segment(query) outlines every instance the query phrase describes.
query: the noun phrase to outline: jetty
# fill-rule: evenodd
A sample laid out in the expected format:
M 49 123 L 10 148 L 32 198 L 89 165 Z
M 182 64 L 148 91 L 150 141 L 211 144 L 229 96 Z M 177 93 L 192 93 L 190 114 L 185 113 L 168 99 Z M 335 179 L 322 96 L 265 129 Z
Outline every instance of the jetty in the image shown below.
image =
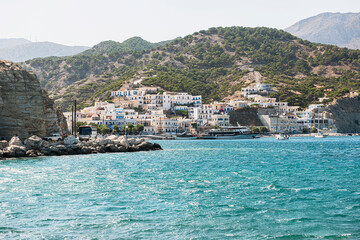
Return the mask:
M 5 140 L 0 141 L 0 160 L 23 157 L 55 156 L 85 154 L 92 154 L 114 152 L 129 152 L 144 151 L 163 150 L 159 144 L 147 142 L 144 138 L 127 138 L 127 136 L 118 136 L 112 135 L 105 138 L 98 138 L 90 139 L 87 141 L 81 141 L 73 136 L 69 136 L 59 141 L 48 141 L 34 135 L 22 141 L 18 136 L 13 136 L 9 142 Z

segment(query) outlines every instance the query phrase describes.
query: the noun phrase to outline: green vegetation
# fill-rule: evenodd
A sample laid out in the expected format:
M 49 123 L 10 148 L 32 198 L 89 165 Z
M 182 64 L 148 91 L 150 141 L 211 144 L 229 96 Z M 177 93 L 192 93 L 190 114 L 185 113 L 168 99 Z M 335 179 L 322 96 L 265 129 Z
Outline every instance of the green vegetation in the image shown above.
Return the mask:
M 260 126 L 259 129 L 260 132 L 264 134 L 265 133 L 269 131 L 268 128 L 267 128 L 264 126 Z
M 134 130 L 136 133 L 140 133 L 144 130 L 144 126 L 141 124 L 137 124 L 134 129 Z
M 317 133 L 317 129 L 318 128 L 314 127 L 311 129 L 311 133 Z
M 351 90 L 360 90 L 360 50 L 351 50 L 330 45 L 317 44 L 299 39 L 284 31 L 270 28 L 219 27 L 198 32 L 183 38 L 177 39 L 165 45 L 161 44 L 155 46 L 139 38 L 133 38 L 121 43 L 111 42 L 103 42 L 82 54 L 70 57 L 37 59 L 26 61 L 23 66 L 36 72 L 41 72 L 40 79 L 42 86 L 49 91 L 63 108 L 67 109 L 72 100 L 76 97 L 81 107 L 92 104 L 96 100 L 110 100 L 109 91 L 118 89 L 125 81 L 134 78 L 139 71 L 145 71 L 149 77 L 142 82 L 147 85 L 157 85 L 168 91 L 185 91 L 195 95 L 202 95 L 204 103 L 221 99 L 248 85 L 243 77 L 249 73 L 249 69 L 253 68 L 267 78 L 266 82 L 274 85 L 279 92 L 272 96 L 280 97 L 282 101 L 287 101 L 292 105 L 297 105 L 304 107 L 326 94 L 331 100 L 342 96 Z
M 187 118 L 188 116 L 188 111 L 186 110 L 177 110 L 176 112 L 175 110 L 175 115 L 178 116 L 184 117 Z
M 126 133 L 127 134 L 135 132 L 133 131 L 134 129 L 134 125 L 130 123 L 125 125 L 124 125 L 122 129 L 122 131 Z
M 112 132 L 111 127 L 110 129 L 107 125 L 99 124 L 98 126 L 97 124 L 97 129 L 98 133 L 104 134 L 108 134 Z
M 114 41 L 107 41 L 101 42 L 92 48 L 81 53 L 81 54 L 88 55 L 106 54 L 109 53 L 123 51 L 139 51 L 146 50 L 158 47 L 166 44 L 172 41 L 164 41 L 157 43 L 152 43 L 145 40 L 140 37 L 133 37 L 128 39 L 121 43 Z
M 310 130 L 306 127 L 303 127 L 302 132 L 305 133 L 309 133 Z
M 252 132 L 255 133 L 260 133 L 260 129 L 257 127 L 252 127 Z
M 118 125 L 114 125 L 113 127 L 113 131 L 114 133 L 118 133 L 119 131 L 119 126 Z

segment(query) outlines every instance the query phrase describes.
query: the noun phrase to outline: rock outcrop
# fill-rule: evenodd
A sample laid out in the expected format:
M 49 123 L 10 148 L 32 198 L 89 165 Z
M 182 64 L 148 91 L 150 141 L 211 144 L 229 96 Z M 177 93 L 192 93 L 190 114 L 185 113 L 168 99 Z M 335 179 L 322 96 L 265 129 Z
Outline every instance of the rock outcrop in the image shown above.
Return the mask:
M 143 139 L 127 138 L 123 136 L 119 137 L 115 136 L 111 136 L 107 138 L 99 138 L 81 142 L 72 136 L 66 138 L 62 141 L 52 142 L 46 141 L 35 135 L 26 139 L 23 143 L 19 137 L 15 136 L 9 142 L 5 141 L 0 141 L 0 159 L 9 158 L 28 157 L 66 155 L 83 154 L 88 154 L 112 152 L 127 152 L 142 151 L 161 150 L 160 144 L 147 142 Z
M 341 133 L 360 133 L 360 95 L 353 96 L 338 99 L 334 102 L 328 106 L 329 110 L 331 114 L 338 132 Z
M 60 133 L 65 134 L 67 131 L 67 127 L 64 116 L 56 107 L 53 100 L 48 97 L 45 91 L 41 89 L 40 84 L 35 74 L 32 73 L 23 69 L 18 65 L 14 63 L 6 61 L 0 61 L 0 138 L 10 139 L 12 136 L 16 135 L 23 139 L 27 138 L 32 135 L 36 135 L 40 137 L 44 137 L 52 133 Z

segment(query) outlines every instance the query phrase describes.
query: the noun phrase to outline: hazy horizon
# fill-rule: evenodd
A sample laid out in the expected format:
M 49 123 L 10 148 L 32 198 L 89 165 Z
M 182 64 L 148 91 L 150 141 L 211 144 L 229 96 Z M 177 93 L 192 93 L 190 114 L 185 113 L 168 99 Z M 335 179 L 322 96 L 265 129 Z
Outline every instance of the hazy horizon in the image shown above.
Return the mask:
M 34 0 L 30 1 L 22 0 L 12 2 L 0 0 L 2 4 L 2 12 L 0 18 L 3 23 L 0 38 L 24 38 L 36 42 L 48 41 L 71 46 L 92 46 L 102 41 L 112 40 L 121 42 L 131 37 L 138 36 L 150 42 L 156 42 L 173 39 L 179 36 L 183 37 L 194 32 L 214 27 L 240 26 L 249 27 L 256 27 L 261 26 L 282 29 L 290 26 L 303 19 L 327 12 L 360 12 L 360 2 L 353 0 L 345 0 L 340 2 L 333 0 L 328 1 L 322 0 L 316 1 L 304 0 L 301 4 L 282 0 L 269 1 L 263 0 L 256 0 L 249 2 L 232 0 L 218 1 L 210 0 L 206 1 L 202 0 L 192 1 L 188 0 L 176 1 L 154 0 L 150 1 L 142 0 L 105 0 L 101 4 L 96 1 L 87 1 L 83 0 L 73 1 L 67 0 L 57 1 Z

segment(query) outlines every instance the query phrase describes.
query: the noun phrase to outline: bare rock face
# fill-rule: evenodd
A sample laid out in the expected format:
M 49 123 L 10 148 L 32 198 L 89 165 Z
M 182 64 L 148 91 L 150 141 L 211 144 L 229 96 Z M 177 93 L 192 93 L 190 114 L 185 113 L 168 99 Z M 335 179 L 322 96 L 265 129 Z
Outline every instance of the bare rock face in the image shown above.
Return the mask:
M 360 94 L 355 96 L 342 98 L 337 100 L 333 103 L 328 106 L 334 120 L 335 125 L 337 128 L 338 132 L 343 133 L 360 133 Z
M 57 110 L 53 100 L 48 97 L 45 91 L 41 89 L 40 84 L 37 78 L 34 74 L 23 69 L 18 65 L 14 63 L 6 61 L 0 61 L 0 138 L 10 139 L 11 137 L 16 135 L 23 139 L 30 137 L 28 136 L 36 135 L 40 137 L 44 137 L 52 133 L 57 133 L 65 134 L 68 130 L 62 113 Z

